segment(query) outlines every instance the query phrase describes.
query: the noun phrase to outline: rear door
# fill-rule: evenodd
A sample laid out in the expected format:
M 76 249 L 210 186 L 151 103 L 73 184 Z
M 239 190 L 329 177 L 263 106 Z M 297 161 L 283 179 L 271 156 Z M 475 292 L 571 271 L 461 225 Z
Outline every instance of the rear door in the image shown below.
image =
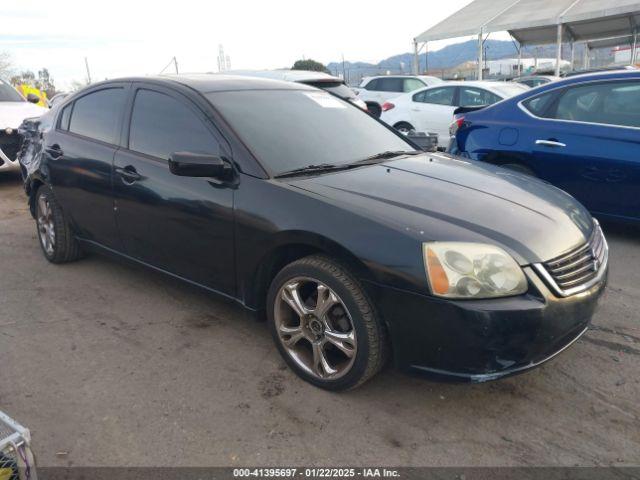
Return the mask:
M 125 102 L 129 87 L 129 83 L 113 83 L 91 90 L 64 107 L 58 118 L 56 128 L 47 138 L 46 149 L 48 172 L 54 194 L 79 237 L 98 243 L 117 250 L 121 248 L 115 224 L 112 191 L 112 162 L 120 140 Z
M 573 85 L 565 89 L 550 102 L 549 107 L 538 112 L 539 118 L 533 127 L 524 131 L 531 146 L 534 168 L 539 175 L 573 195 L 593 212 L 614 216 L 640 218 L 640 156 L 640 81 L 635 79 L 593 82 Z M 530 112 L 536 112 L 538 104 L 544 105 L 545 97 L 535 97 L 522 105 Z
M 456 87 L 452 86 L 446 86 L 444 87 L 434 87 L 430 89 L 424 90 L 413 95 L 410 110 L 411 123 L 415 127 L 417 131 L 438 133 L 439 144 L 448 139 L 449 127 L 452 121 L 456 98 Z
M 235 272 L 233 230 L 233 213 L 234 183 L 210 178 L 194 178 L 173 175 L 169 170 L 168 159 L 172 152 L 186 152 L 210 154 L 231 159 L 231 149 L 199 103 L 176 91 L 155 85 L 135 84 L 129 104 L 131 111 L 122 147 L 115 156 L 114 189 L 117 210 L 116 221 L 126 252 L 129 256 L 179 276 L 230 295 L 235 294 Z

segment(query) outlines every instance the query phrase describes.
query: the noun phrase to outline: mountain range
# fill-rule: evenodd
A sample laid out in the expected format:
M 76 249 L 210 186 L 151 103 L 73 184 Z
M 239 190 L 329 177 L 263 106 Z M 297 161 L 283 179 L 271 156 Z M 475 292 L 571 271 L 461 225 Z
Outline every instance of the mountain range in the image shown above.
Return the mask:
M 428 53 L 428 70 L 448 69 L 469 61 L 475 61 L 477 57 L 477 41 L 471 40 L 465 42 L 449 45 L 439 50 Z M 412 71 L 413 53 L 409 52 L 403 54 L 395 55 L 383 60 L 376 64 L 361 62 L 344 62 L 344 69 L 362 75 L 372 75 L 379 74 L 388 70 L 395 73 Z M 487 40 L 485 44 L 486 58 L 491 60 L 517 56 L 517 51 L 513 42 L 501 40 Z M 540 47 L 523 47 L 523 57 L 555 57 L 555 45 Z M 343 73 L 343 62 L 331 62 L 326 67 L 333 73 Z M 425 71 L 425 56 L 423 51 L 420 55 L 420 71 Z

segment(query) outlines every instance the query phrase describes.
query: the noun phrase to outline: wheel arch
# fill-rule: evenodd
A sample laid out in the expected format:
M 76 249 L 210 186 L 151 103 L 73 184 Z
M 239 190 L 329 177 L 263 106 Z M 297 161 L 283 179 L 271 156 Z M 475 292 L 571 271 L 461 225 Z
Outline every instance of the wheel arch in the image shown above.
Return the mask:
M 36 194 L 39 188 L 45 184 L 44 180 L 38 177 L 36 177 L 27 182 L 25 186 L 26 193 L 28 197 L 28 201 L 29 209 L 31 214 L 34 219 L 36 218 Z
M 487 153 L 483 159 L 483 160 L 494 165 L 501 166 L 507 164 L 521 164 L 533 172 L 538 176 L 538 173 L 532 164 L 528 159 L 528 157 L 525 153 L 508 151 L 510 152 L 492 150 Z
M 247 307 L 260 311 L 264 311 L 266 304 L 266 296 L 271 283 L 280 270 L 290 263 L 306 256 L 317 254 L 323 254 L 335 260 L 345 266 L 358 278 L 371 279 L 372 274 L 368 267 L 354 254 L 345 247 L 334 241 L 324 236 L 307 232 L 281 232 L 276 240 L 264 253 L 253 269 L 249 272 L 244 280 L 245 290 L 244 300 Z

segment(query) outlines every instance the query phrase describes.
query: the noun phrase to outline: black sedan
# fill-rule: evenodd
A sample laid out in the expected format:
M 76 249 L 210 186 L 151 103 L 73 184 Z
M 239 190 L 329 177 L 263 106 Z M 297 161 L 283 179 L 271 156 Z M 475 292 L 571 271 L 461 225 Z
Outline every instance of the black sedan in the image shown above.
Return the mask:
M 565 349 L 585 332 L 606 282 L 608 247 L 597 222 L 568 194 L 530 177 L 489 165 L 416 150 L 404 137 L 352 105 L 314 88 L 280 81 L 214 75 L 164 78 L 130 78 L 96 84 L 70 97 L 39 120 L 24 123 L 21 162 L 30 206 L 45 257 L 54 264 L 76 260 L 89 251 L 99 251 L 133 261 L 232 299 L 259 316 L 265 313 L 278 349 L 291 368 L 304 379 L 322 388 L 341 390 L 358 386 L 379 371 L 390 354 L 398 367 L 443 378 L 471 381 L 486 381 L 534 367 Z

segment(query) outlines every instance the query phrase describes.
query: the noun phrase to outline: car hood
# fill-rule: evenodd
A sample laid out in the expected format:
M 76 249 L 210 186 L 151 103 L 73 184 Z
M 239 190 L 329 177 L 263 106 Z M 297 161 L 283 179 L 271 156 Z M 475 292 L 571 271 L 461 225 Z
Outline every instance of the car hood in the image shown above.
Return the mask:
M 289 180 L 290 185 L 323 197 L 330 202 L 372 218 L 420 241 L 461 241 L 497 244 L 511 253 L 521 265 L 549 260 L 585 242 L 593 228 L 593 221 L 586 209 L 568 194 L 540 180 L 491 165 L 438 154 L 425 154 L 391 161 L 372 166 L 311 177 L 297 177 Z
M 23 121 L 23 120 L 27 118 L 40 116 L 48 111 L 48 109 L 33 104 L 28 102 L 0 102 L 0 129 L 12 128 L 17 129 Z

